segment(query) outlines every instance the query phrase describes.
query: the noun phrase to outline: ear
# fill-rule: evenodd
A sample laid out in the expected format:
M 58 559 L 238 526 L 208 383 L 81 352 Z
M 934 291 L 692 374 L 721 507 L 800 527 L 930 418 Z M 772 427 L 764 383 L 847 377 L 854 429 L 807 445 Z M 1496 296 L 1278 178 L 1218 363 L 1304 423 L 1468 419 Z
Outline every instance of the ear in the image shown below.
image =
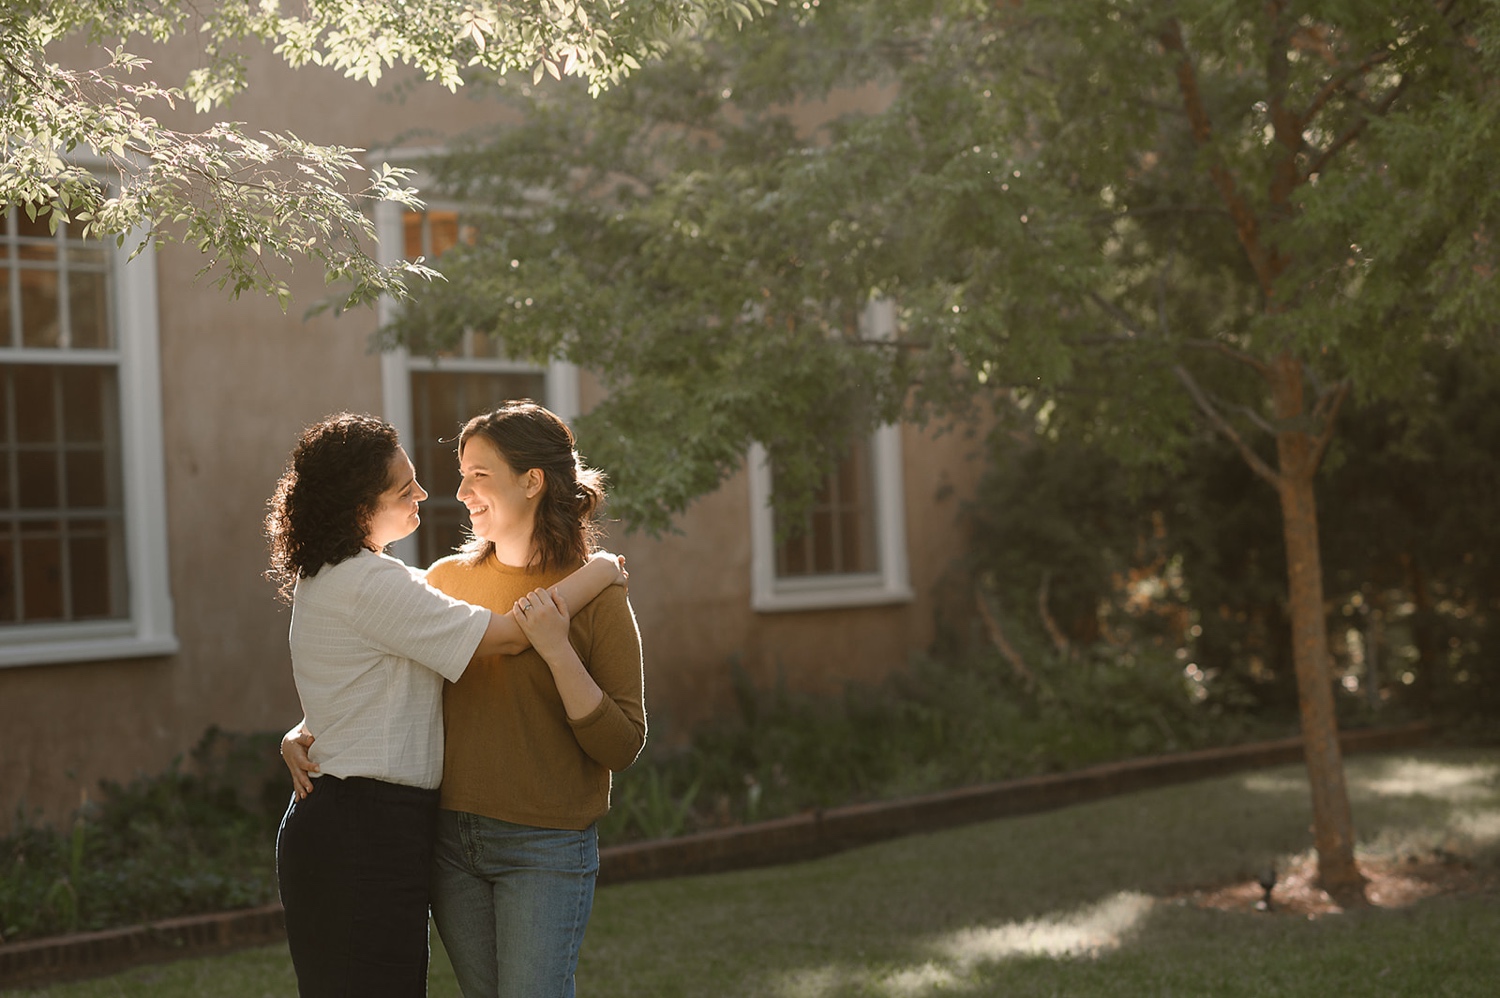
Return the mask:
M 525 495 L 528 500 L 537 498 L 545 490 L 545 474 L 540 468 L 531 468 L 526 473 Z

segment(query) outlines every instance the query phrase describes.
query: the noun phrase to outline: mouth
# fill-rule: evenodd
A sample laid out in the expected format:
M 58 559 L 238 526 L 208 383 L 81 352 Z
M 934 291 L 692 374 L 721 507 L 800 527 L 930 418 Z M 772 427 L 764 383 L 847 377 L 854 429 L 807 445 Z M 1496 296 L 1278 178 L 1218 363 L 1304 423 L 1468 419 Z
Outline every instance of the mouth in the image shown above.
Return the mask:
M 489 508 L 486 504 L 486 506 L 472 507 L 467 507 L 470 517 L 473 518 L 488 512 Z

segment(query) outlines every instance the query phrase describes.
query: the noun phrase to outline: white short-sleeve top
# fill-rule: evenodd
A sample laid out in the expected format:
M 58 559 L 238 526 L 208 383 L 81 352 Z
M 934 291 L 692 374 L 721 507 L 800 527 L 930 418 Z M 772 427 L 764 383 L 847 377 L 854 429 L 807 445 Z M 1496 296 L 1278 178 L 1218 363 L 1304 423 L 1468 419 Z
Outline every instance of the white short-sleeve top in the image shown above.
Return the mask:
M 490 620 L 490 611 L 451 598 L 427 585 L 422 573 L 389 556 L 364 549 L 355 556 L 296 582 L 289 638 L 294 677 L 308 727 L 316 737 L 309 754 L 325 775 L 368 778 L 432 789 L 441 783 L 443 746 L 442 694 L 444 680 L 458 680 L 475 652 Z

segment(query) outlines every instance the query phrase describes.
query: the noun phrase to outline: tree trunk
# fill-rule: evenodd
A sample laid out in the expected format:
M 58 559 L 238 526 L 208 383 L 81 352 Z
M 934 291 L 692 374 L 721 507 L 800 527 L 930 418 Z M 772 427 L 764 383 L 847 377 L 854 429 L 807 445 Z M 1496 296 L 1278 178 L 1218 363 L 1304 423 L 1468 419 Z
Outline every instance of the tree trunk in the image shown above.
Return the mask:
M 1301 727 L 1311 792 L 1315 842 L 1321 886 L 1341 905 L 1363 903 L 1365 880 L 1354 860 L 1354 831 L 1338 737 L 1329 662 L 1314 480 L 1319 456 L 1313 437 L 1297 424 L 1306 417 L 1301 363 L 1284 354 L 1274 365 L 1271 381 L 1276 414 L 1283 428 L 1277 434 L 1279 485 L 1287 559 L 1294 665 L 1298 685 Z

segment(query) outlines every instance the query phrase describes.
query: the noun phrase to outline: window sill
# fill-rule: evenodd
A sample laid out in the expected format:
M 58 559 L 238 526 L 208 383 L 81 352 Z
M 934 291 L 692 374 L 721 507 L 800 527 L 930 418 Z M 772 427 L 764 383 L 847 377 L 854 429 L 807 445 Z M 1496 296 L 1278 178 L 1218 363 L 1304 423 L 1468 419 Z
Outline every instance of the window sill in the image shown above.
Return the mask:
M 144 635 L 136 633 L 131 625 L 112 622 L 100 625 L 38 625 L 0 634 L 0 668 L 163 656 L 176 653 L 181 645 L 173 634 Z
M 841 580 L 830 578 L 819 578 L 780 583 L 769 592 L 756 592 L 752 599 L 752 610 L 761 613 L 789 612 L 828 609 L 847 609 L 883 606 L 911 602 L 914 597 L 912 590 L 904 585 L 888 584 L 881 580 Z

